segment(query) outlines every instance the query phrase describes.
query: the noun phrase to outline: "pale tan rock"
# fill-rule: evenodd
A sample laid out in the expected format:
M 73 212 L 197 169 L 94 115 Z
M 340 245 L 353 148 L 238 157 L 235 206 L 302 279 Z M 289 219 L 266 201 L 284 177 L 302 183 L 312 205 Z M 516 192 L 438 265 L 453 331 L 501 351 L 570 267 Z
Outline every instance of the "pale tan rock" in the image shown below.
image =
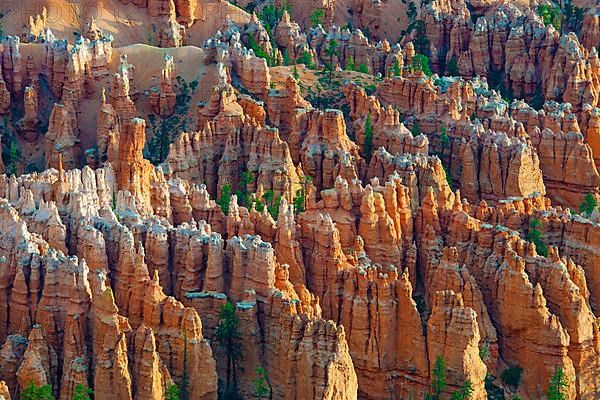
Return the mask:
M 464 306 L 462 296 L 451 291 L 437 291 L 433 303 L 431 315 L 427 324 L 427 340 L 429 360 L 429 365 L 435 365 L 437 357 L 441 357 L 445 360 L 447 367 L 447 392 L 451 393 L 456 390 L 460 390 L 465 381 L 470 381 L 473 386 L 472 399 L 487 399 L 485 388 L 486 368 L 479 356 L 479 341 L 480 337 L 477 322 L 477 315 L 472 308 Z
M 56 394 L 57 388 L 57 384 L 56 380 L 58 364 L 57 355 L 53 348 L 47 344 L 45 340 L 39 325 L 35 325 L 31 331 L 28 338 L 29 342 L 23 357 L 23 361 L 17 372 L 20 387 L 25 388 L 31 382 L 35 385 L 39 386 L 50 385 Z
M 78 138 L 76 117 L 74 111 L 64 104 L 55 104 L 53 108 L 46 137 L 46 149 L 45 156 L 47 168 L 58 168 L 58 155 L 62 157 L 62 166 L 69 169 L 77 168 L 80 163 L 80 151 L 78 147 L 79 140 Z

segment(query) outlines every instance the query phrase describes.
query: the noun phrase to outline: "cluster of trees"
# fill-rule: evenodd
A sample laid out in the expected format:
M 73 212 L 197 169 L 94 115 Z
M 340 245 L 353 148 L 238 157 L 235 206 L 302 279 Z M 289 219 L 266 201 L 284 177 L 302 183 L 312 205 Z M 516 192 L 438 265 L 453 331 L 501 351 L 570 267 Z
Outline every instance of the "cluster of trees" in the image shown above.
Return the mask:
M 279 7 L 275 6 L 272 0 L 263 8 L 262 12 L 257 13 L 257 16 L 261 21 L 271 40 L 272 48 L 276 50 L 277 46 L 274 40 L 274 36 L 273 31 L 279 22 L 285 11 L 290 12 L 292 8 L 291 4 L 284 2 Z M 304 50 L 294 61 L 286 48 L 282 54 L 284 66 L 294 65 L 294 75 L 298 80 L 299 76 L 295 64 L 303 64 L 309 69 L 316 69 L 316 64 L 310 51 Z M 267 61 L 267 66 L 276 66 L 275 54 L 269 54 L 258 44 L 253 36 L 249 34 L 248 41 L 248 47 L 252 49 L 256 56 L 263 58 Z M 315 26 L 322 24 L 325 16 L 324 10 L 320 9 L 315 9 L 310 16 L 311 23 Z M 252 1 L 245 9 L 249 12 L 253 12 L 256 6 Z
M 241 174 L 241 179 L 238 190 L 233 193 L 237 196 L 238 204 L 249 209 L 253 204 L 258 212 L 263 212 L 265 207 L 275 221 L 277 220 L 280 206 L 282 199 L 282 195 L 276 196 L 273 189 L 269 189 L 264 192 L 260 198 L 257 198 L 255 194 L 250 193 L 248 187 L 254 182 L 255 178 L 252 172 L 246 171 Z M 310 177 L 304 177 L 298 182 L 294 182 L 301 185 L 301 188 L 297 190 L 293 199 L 294 210 L 296 214 L 305 210 L 306 191 L 312 180 Z M 217 205 L 219 206 L 225 215 L 228 215 L 232 192 L 232 186 L 226 183 L 221 190 L 221 195 L 216 201 Z
M 569 31 L 577 31 L 581 28 L 586 10 L 585 8 L 578 7 L 573 5 L 572 1 L 566 0 L 559 5 L 557 4 L 548 4 L 538 5 L 535 12 L 541 17 L 545 25 L 548 26 L 552 25 L 560 34 Z
M 296 62 L 298 64 L 303 64 L 309 69 L 315 69 L 316 67 L 312 54 L 307 50 L 303 50 L 303 51 L 297 59 Z
M 429 393 L 425 396 L 425 400 L 441 400 L 442 394 L 447 388 L 447 373 L 446 362 L 442 356 L 438 356 L 431 372 L 431 380 Z M 566 392 L 569 385 L 568 380 L 562 368 L 557 366 L 555 373 L 550 380 L 547 391 L 548 395 L 548 400 L 566 400 L 567 396 Z M 511 366 L 502 372 L 501 379 L 505 385 L 509 387 L 513 392 L 517 391 L 520 384 L 522 372 L 522 368 L 518 366 Z M 470 400 L 473 393 L 473 384 L 468 380 L 465 381 L 460 389 L 453 392 L 450 398 L 452 400 Z M 514 395 L 511 400 L 521 400 L 520 396 Z
M 195 80 L 188 82 L 180 76 L 177 76 L 175 88 L 176 90 L 176 100 L 173 113 L 167 117 L 163 117 L 150 114 L 148 116 L 149 127 L 152 135 L 144 150 L 145 157 L 151 161 L 154 165 L 158 165 L 164 161 L 168 153 L 169 146 L 177 137 L 180 133 L 188 130 L 191 126 L 193 119 L 188 116 L 192 99 L 199 85 L 199 81 Z
M 292 8 L 291 4 L 284 2 L 279 7 L 275 6 L 273 0 L 271 0 L 262 10 L 262 12 L 258 12 L 257 16 L 261 21 L 270 38 L 273 50 L 277 48 L 274 38 L 274 31 L 277 25 L 286 11 L 290 13 Z M 257 43 L 253 35 L 249 35 L 248 40 L 248 47 L 254 50 L 255 55 L 266 60 L 268 66 L 272 66 L 276 65 L 275 54 L 269 54 L 261 47 Z M 283 55 L 284 65 L 290 65 L 291 63 L 289 52 L 286 50 Z M 246 10 L 249 12 L 254 12 L 256 5 L 254 2 L 250 2 Z
M 347 71 L 352 71 L 359 72 L 365 74 L 369 74 L 369 70 L 367 65 L 365 63 L 361 63 L 357 66 L 356 66 L 354 58 L 351 56 L 349 56 L 346 62 L 345 69 Z
M 11 124 L 7 115 L 3 119 L 2 125 L 0 125 L 0 133 L 3 143 L 2 159 L 5 167 L 5 173 L 8 175 L 18 175 L 18 166 L 22 159 L 22 155 L 21 148 L 17 139 L 11 132 L 10 125 Z
M 415 55 L 411 61 L 410 68 L 414 71 L 418 71 L 422 72 L 429 77 L 433 74 L 430 66 L 430 62 L 429 58 L 425 55 L 420 53 Z
M 20 400 L 55 400 L 55 399 L 51 385 L 45 385 L 39 386 L 31 382 L 20 392 Z M 75 384 L 73 395 L 73 400 L 91 400 L 93 394 L 93 390 L 82 384 Z
M 562 17 L 563 15 L 560 6 L 556 5 L 539 5 L 536 10 L 538 15 L 542 18 L 543 21 L 546 26 L 552 25 L 559 32 L 561 32 L 562 24 Z
M 259 57 L 263 58 L 267 61 L 267 65 L 270 66 L 274 66 L 275 64 L 274 54 L 268 54 L 256 41 L 253 35 L 251 33 L 248 37 L 248 47 L 253 50 L 256 56 Z M 289 59 L 289 54 L 288 56 L 288 61 Z
M 282 2 L 280 7 L 275 6 L 273 0 L 271 0 L 262 10 L 262 12 L 257 13 L 257 17 L 260 19 L 267 32 L 272 39 L 274 37 L 273 32 L 276 26 L 281 19 L 285 11 L 291 13 L 292 8 L 291 4 L 287 3 L 286 1 Z

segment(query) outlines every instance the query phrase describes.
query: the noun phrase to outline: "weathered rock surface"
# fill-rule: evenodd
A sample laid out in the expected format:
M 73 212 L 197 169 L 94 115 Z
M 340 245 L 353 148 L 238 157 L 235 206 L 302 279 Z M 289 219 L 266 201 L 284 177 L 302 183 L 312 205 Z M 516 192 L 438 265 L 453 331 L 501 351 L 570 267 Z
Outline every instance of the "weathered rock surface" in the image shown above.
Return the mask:
M 233 7 L 226 2 L 204 3 L 191 0 L 135 0 L 136 20 L 107 22 L 104 16 L 77 21 L 77 38 L 55 38 L 47 10 L 28 20 L 21 35 L 4 37 L 0 50 L 0 131 L 7 174 L 0 176 L 0 398 L 18 398 L 27 384 L 50 385 L 55 398 L 72 399 L 78 385 L 93 387 L 95 399 L 163 399 L 174 383 L 195 399 L 216 400 L 227 382 L 227 354 L 218 336 L 222 307 L 230 300 L 236 313 L 243 357 L 236 364 L 236 384 L 242 398 L 254 398 L 257 366 L 268 371 L 266 398 L 351 400 L 423 397 L 430 392 L 437 358 L 442 356 L 447 366 L 444 399 L 471 382 L 473 399 L 487 399 L 490 383 L 504 386 L 499 378 L 507 366 L 524 369 L 517 394 L 525 400 L 542 399 L 558 366 L 566 375 L 565 398 L 590 400 L 600 396 L 600 337 L 596 315 L 600 310 L 600 211 L 592 203 L 600 198 L 600 71 L 597 8 L 571 9 L 562 33 L 518 2 L 439 0 L 422 3 L 308 1 L 289 11 L 258 3 L 253 13 L 219 14 Z M 151 31 L 146 44 L 113 49 L 109 30 L 127 41 Z M 323 21 L 308 21 L 313 9 L 324 10 Z M 427 74 L 422 53 L 437 74 Z M 160 140 L 160 155 L 151 154 Z M 12 31 L 13 20 L 2 19 Z

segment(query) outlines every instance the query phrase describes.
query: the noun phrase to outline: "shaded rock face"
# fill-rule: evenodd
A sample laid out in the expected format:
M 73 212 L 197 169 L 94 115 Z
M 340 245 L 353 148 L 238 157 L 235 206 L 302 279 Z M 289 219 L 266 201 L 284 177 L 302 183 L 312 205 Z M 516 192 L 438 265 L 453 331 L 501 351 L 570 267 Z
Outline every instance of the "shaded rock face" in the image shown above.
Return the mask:
M 277 11 L 273 17 L 260 5 L 257 13 L 224 19 L 222 29 L 208 37 L 205 10 L 211 4 L 187 0 L 133 1 L 151 27 L 151 45 L 112 49 L 113 37 L 102 32 L 106 20 L 86 20 L 73 44 L 52 35 L 46 10 L 26 24 L 24 35 L 4 37 L 0 50 L 0 111 L 5 169 L 15 175 L 0 174 L 0 398 L 21 398 L 26 385 L 49 386 L 55 399 L 72 399 L 79 385 L 91 387 L 96 399 L 164 399 L 175 384 L 195 399 L 215 400 L 232 384 L 243 398 L 255 398 L 259 367 L 268 373 L 264 398 L 332 400 L 422 398 L 434 391 L 438 360 L 444 360 L 446 383 L 439 396 L 448 399 L 470 382 L 472 399 L 486 399 L 492 384 L 508 398 L 543 399 L 558 368 L 564 372 L 563 396 L 570 400 L 599 398 L 600 374 L 600 211 L 594 204 L 600 197 L 600 72 L 597 7 L 564 23 L 578 33 L 562 34 L 516 2 L 441 0 L 413 4 L 410 30 L 387 38 L 390 2 L 352 2 L 313 2 L 311 6 L 324 12 L 323 22 L 307 31 L 308 10 Z M 231 365 L 223 335 L 223 308 L 229 301 L 234 311 L 241 356 Z M 169 153 L 160 166 L 148 161 L 149 141 L 159 138 Z M 498 379 L 509 366 L 523 369 L 519 389 L 510 388 Z M 19 174 L 35 152 L 43 153 L 44 170 Z M 434 71 L 452 70 L 456 77 L 432 75 L 419 62 L 426 53 Z M 205 90 L 186 93 L 191 68 Z M 335 26 L 341 19 L 372 31 Z

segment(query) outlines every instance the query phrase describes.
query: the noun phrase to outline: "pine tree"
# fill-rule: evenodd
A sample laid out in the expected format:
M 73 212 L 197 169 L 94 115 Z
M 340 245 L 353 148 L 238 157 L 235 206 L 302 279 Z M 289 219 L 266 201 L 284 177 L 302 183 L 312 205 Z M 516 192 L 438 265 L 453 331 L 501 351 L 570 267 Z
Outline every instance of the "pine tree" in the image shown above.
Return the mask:
M 345 69 L 348 71 L 354 71 L 355 69 L 355 65 L 354 58 L 351 56 L 349 56 L 347 60 Z
M 335 66 L 333 63 L 333 59 L 338 55 L 339 55 L 338 47 L 338 43 L 335 39 L 331 39 L 328 43 L 324 51 L 326 56 L 327 55 L 329 59 L 329 63 L 327 64 L 327 68 L 329 72 L 329 83 L 331 83 Z
M 291 64 L 290 59 L 290 57 L 288 49 L 286 48 L 284 51 L 283 56 L 283 60 L 284 66 L 289 66 Z
M 442 356 L 438 355 L 436 358 L 433 370 L 432 371 L 432 376 L 431 389 L 433 393 L 433 400 L 439 400 L 442 393 L 446 387 L 446 375 L 447 373 L 445 360 Z
M 227 357 L 226 376 L 226 391 L 237 393 L 237 370 L 239 361 L 242 359 L 243 349 L 239 327 L 239 319 L 236 314 L 235 307 L 229 300 L 222 307 L 220 313 L 220 320 L 215 333 L 216 341 L 223 349 Z
M 80 383 L 79 383 L 75 385 L 73 395 L 73 400 L 91 400 L 91 397 L 89 396 L 93 394 L 93 390 Z
M 418 121 L 415 121 L 412 126 L 410 130 L 412 135 L 415 136 L 419 136 L 422 132 L 419 124 Z
M 595 197 L 592 193 L 587 193 L 589 194 L 586 194 L 579 208 L 581 213 L 589 217 L 598 206 L 598 202 Z
M 183 361 L 183 366 L 181 386 L 181 393 L 180 400 L 190 400 L 189 393 L 189 370 L 188 366 L 187 347 L 188 343 L 187 338 L 187 333 L 184 333 L 184 338 Z
M 248 190 L 248 186 L 254 183 L 254 175 L 251 171 L 246 171 L 241 174 L 241 178 L 239 188 L 235 193 L 238 199 L 238 204 L 246 207 L 250 206 L 250 194 Z
M 309 176 L 305 176 L 301 178 L 299 183 L 302 187 L 296 191 L 296 194 L 293 200 L 294 212 L 296 215 L 302 212 L 306 209 L 306 201 L 307 189 L 311 182 L 312 182 L 312 178 Z
M 446 67 L 447 71 L 450 76 L 458 76 L 460 75 L 457 61 L 456 62 L 456 58 L 453 57 L 448 63 Z
M 268 378 L 268 374 L 266 370 L 262 367 L 258 367 L 254 370 L 257 376 L 254 380 L 253 378 L 254 391 L 254 395 L 260 400 L 264 397 L 268 395 L 269 391 Z
M 304 205 L 305 201 L 305 197 L 304 193 L 302 189 L 298 189 L 293 200 L 294 212 L 296 214 L 298 214 L 304 211 L 305 209 Z
M 373 129 L 371 117 L 371 114 L 369 113 L 366 118 L 364 126 L 364 135 L 365 139 L 364 144 L 364 155 L 368 165 L 370 162 L 372 156 L 373 148 L 372 150 L 373 144 Z
M 516 365 L 517 366 L 511 366 L 503 371 L 501 375 L 502 382 L 509 386 L 510 386 L 514 389 L 517 389 L 519 387 L 523 370 L 520 366 Z
M 216 202 L 219 206 L 224 214 L 227 215 L 229 211 L 229 207 L 231 199 L 231 185 L 224 185 L 221 191 L 221 197 Z
M 400 77 L 401 75 L 401 69 L 399 64 L 399 60 L 396 58 L 393 65 L 392 69 L 392 73 L 394 77 Z
M 432 71 L 430 67 L 430 62 L 426 55 L 420 54 L 416 54 L 413 58 L 411 62 L 411 67 L 416 71 L 420 71 L 424 73 L 425 75 L 430 76 L 432 75 Z
M 563 371 L 562 367 L 559 366 L 551 379 L 549 384 L 548 395 L 548 400 L 565 400 L 567 397 L 565 393 L 569 385 L 567 378 Z
M 277 221 L 279 212 L 280 205 L 282 200 L 282 196 L 278 196 L 272 204 L 272 205 L 267 207 L 267 209 L 269 213 L 275 221 Z
M 529 230 L 526 236 L 526 240 L 531 243 L 535 243 L 537 253 L 545 257 L 548 255 L 548 249 L 546 245 L 542 239 L 542 232 L 538 229 L 541 225 L 541 221 L 535 218 L 531 218 L 529 224 Z
M 309 18 L 312 24 L 312 27 L 317 27 L 318 25 L 322 25 L 324 20 L 325 15 L 325 11 L 322 9 L 316 9 L 310 14 Z
M 450 139 L 447 133 L 447 129 L 445 125 L 441 123 L 440 128 L 440 140 L 443 146 L 446 147 L 450 144 Z
M 297 61 L 298 64 L 303 64 L 309 69 L 315 69 L 315 64 L 311 53 L 307 50 L 303 50 L 303 51 Z
M 178 387 L 174 383 L 167 388 L 165 400 L 180 400 L 180 392 Z
M 473 386 L 470 380 L 466 380 L 463 385 L 460 391 L 454 391 L 451 397 L 451 400 L 469 400 L 471 397 L 474 391 Z

